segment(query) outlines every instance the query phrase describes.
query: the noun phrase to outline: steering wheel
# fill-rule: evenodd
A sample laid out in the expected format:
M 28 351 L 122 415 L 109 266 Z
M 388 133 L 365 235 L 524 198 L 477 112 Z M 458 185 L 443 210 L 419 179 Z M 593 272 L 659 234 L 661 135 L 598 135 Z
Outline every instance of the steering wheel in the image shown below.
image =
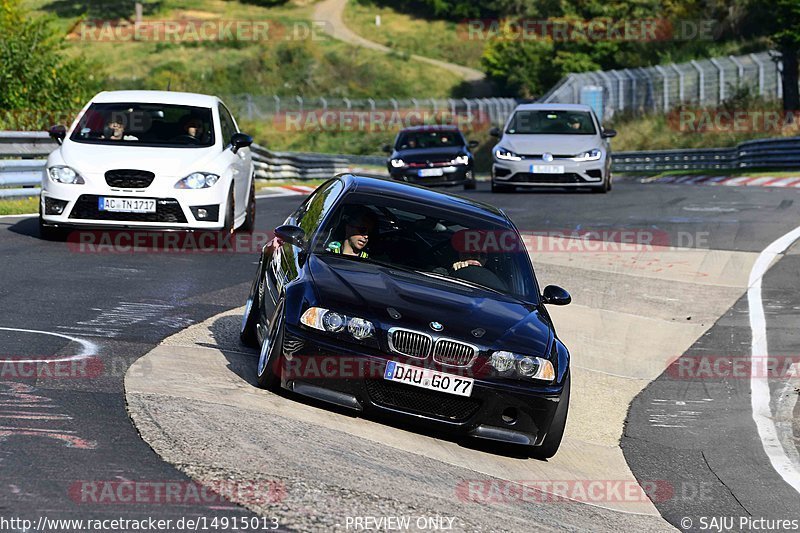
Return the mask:
M 182 142 L 187 143 L 193 142 L 195 143 L 199 142 L 199 139 L 195 137 L 185 133 L 180 135 L 179 135 L 172 138 L 171 140 L 174 141 Z

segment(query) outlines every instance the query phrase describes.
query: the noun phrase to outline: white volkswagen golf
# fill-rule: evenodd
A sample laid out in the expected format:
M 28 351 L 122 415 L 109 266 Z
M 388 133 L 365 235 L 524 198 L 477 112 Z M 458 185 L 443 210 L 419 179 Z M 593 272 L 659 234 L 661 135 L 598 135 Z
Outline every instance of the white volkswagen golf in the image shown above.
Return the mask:
M 253 138 L 240 132 L 232 115 L 218 97 L 198 94 L 159 91 L 116 91 L 99 93 L 86 105 L 70 128 L 55 125 L 49 133 L 61 145 L 49 155 L 43 177 L 40 204 L 40 226 L 43 237 L 53 236 L 59 228 L 98 227 L 161 229 L 252 230 L 255 218 L 255 194 L 250 146 Z

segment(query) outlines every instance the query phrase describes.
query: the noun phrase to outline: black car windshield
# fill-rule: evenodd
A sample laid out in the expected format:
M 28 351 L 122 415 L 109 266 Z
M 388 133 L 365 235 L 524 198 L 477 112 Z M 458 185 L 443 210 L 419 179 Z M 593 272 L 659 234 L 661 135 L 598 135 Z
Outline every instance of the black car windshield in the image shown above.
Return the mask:
M 363 194 L 352 194 L 327 219 L 316 238 L 314 252 L 320 254 L 334 254 L 360 261 L 372 262 L 442 279 L 449 279 L 455 284 L 477 286 L 508 295 L 529 302 L 539 302 L 532 269 L 526 248 L 514 228 L 489 217 L 473 216 L 431 205 L 405 202 Z
M 396 143 L 395 149 L 400 150 L 459 147 L 465 145 L 464 139 L 458 131 L 446 130 L 431 130 L 429 131 L 411 131 L 401 132 Z
M 585 111 L 577 111 L 557 110 L 553 111 L 537 110 L 520 110 L 514 114 L 506 130 L 510 134 L 580 135 L 591 135 L 596 134 L 594 122 L 590 113 Z
M 142 145 L 177 148 L 208 147 L 214 145 L 214 133 L 211 109 L 191 106 L 147 103 L 97 103 L 91 105 L 83 115 L 70 137 L 72 141 L 84 143 L 126 145 Z

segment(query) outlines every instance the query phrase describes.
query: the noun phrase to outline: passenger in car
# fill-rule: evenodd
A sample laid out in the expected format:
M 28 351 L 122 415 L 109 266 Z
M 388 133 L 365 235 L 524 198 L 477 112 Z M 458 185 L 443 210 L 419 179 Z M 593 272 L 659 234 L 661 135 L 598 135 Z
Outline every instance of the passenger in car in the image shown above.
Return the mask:
M 131 135 L 126 135 L 123 120 L 115 116 L 109 118 L 104 129 L 104 134 L 102 138 L 112 140 L 138 140 L 138 137 Z

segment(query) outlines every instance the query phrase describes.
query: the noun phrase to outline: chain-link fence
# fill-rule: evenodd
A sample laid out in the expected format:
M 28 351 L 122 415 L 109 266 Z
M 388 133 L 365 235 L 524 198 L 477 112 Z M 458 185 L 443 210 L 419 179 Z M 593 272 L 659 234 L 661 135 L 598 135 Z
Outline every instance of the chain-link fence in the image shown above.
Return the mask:
M 626 112 L 637 114 L 662 111 L 667 112 L 679 105 L 712 106 L 719 105 L 740 89 L 746 87 L 754 94 L 768 100 L 782 98 L 781 73 L 782 66 L 777 53 L 771 51 L 740 56 L 729 56 L 678 64 L 665 64 L 652 67 L 568 74 L 540 100 L 549 103 L 581 103 L 582 89 L 589 87 L 602 87 L 603 99 L 603 118 L 608 119 L 618 112 Z
M 235 110 L 238 117 L 250 120 L 259 120 L 268 119 L 283 113 L 320 113 L 328 111 L 345 112 L 380 112 L 385 114 L 394 112 L 407 116 L 411 111 L 424 118 L 478 116 L 494 125 L 501 125 L 517 105 L 517 101 L 512 98 L 484 98 L 436 99 L 432 98 L 406 99 L 381 99 L 315 98 L 306 98 L 299 96 L 271 96 L 240 94 L 224 96 L 224 100 Z

